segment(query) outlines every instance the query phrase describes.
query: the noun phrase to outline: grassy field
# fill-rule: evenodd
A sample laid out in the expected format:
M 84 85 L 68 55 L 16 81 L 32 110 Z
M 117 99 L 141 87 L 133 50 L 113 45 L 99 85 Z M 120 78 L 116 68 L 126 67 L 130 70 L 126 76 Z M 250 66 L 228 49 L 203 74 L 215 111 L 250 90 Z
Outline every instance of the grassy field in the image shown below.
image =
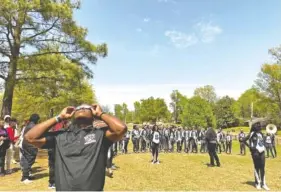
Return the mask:
M 150 164 L 151 156 L 149 153 L 135 154 L 119 155 L 114 159 L 114 163 L 119 167 L 114 173 L 113 178 L 106 178 L 105 190 L 113 191 L 130 190 L 155 190 L 159 191 L 167 190 L 171 191 L 178 190 L 225 190 L 223 191 L 235 190 L 252 191 L 256 189 L 253 186 L 253 167 L 251 157 L 248 151 L 247 156 L 240 156 L 237 143 L 234 143 L 233 155 L 219 154 L 222 165 L 220 168 L 216 167 L 212 168 L 205 166 L 209 162 L 209 158 L 207 154 L 180 154 L 176 153 L 170 154 L 160 154 L 160 159 L 161 163 L 157 165 Z M 33 183 L 26 185 L 20 183 L 21 174 L 20 170 L 11 175 L 1 178 L 0 190 L 16 190 L 20 191 L 29 190 L 48 190 L 48 164 L 46 155 L 43 155 L 38 158 L 34 167 L 36 180 Z M 266 162 L 266 177 L 268 186 L 273 190 L 281 190 L 281 157 L 275 159 L 269 158 Z M 278 145 L 278 153 L 281 154 L 281 147 Z

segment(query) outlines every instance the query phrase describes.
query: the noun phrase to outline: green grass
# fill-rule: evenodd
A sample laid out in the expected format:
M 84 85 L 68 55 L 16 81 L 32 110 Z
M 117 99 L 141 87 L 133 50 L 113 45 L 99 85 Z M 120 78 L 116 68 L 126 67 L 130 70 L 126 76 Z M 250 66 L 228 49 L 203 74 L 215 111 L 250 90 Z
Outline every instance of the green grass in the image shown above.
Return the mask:
M 135 154 L 119 155 L 114 159 L 114 163 L 120 168 L 114 171 L 114 178 L 106 178 L 105 190 L 119 191 L 124 190 L 155 190 L 159 191 L 167 190 L 171 191 L 178 190 L 224 190 L 228 191 L 233 190 L 256 190 L 251 184 L 254 180 L 253 173 L 253 166 L 251 157 L 248 151 L 246 156 L 242 156 L 238 155 L 238 144 L 234 142 L 233 155 L 219 154 L 222 163 L 222 167 L 208 168 L 205 164 L 209 162 L 209 158 L 207 154 L 180 154 L 176 153 L 170 154 L 166 154 L 160 153 L 161 165 L 153 165 L 149 163 L 151 156 L 149 153 Z M 38 167 L 36 175 L 37 178 L 32 184 L 26 185 L 20 183 L 21 172 L 1 178 L 0 190 L 16 190 L 20 191 L 27 190 L 47 190 L 48 180 L 48 173 L 47 158 L 43 154 L 37 161 L 34 167 Z M 281 190 L 280 174 L 281 172 L 281 157 L 274 159 L 270 158 L 266 160 L 266 177 L 268 186 L 273 190 Z M 279 144 L 277 153 L 281 154 L 281 147 Z M 132 146 L 130 145 L 130 152 Z

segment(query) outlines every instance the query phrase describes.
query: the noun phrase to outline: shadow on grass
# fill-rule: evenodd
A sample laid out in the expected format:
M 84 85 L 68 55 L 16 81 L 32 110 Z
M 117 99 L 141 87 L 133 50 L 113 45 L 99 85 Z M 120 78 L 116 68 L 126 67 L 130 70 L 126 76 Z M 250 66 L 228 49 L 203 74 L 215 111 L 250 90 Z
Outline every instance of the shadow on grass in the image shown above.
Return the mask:
M 38 180 L 46 177 L 49 177 L 49 173 L 40 173 L 35 175 L 34 176 L 34 180 Z
M 251 181 L 246 181 L 248 182 L 244 182 L 241 184 L 249 185 L 255 187 L 255 182 Z
M 44 171 L 45 170 L 47 170 L 41 167 L 33 167 L 32 169 L 32 173 L 38 173 Z

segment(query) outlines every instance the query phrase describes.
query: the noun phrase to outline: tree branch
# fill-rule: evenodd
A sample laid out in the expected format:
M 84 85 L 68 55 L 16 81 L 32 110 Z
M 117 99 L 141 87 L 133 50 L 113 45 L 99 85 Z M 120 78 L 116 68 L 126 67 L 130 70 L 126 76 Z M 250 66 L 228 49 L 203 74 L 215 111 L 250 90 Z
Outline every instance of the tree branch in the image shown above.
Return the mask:
M 57 22 L 58 20 L 59 22 L 59 18 L 57 18 L 51 26 L 50 28 L 49 26 L 49 28 L 38 33 L 26 38 L 24 41 L 32 39 L 38 36 L 46 33 L 52 29 L 53 29 L 53 28 Z
M 24 81 L 29 80 L 36 80 L 47 79 L 51 79 L 57 81 L 61 81 L 65 80 L 61 78 L 56 78 L 45 76 L 41 76 L 43 77 L 36 77 L 28 78 L 30 77 L 17 78 L 17 81 L 24 80 Z
M 51 54 L 63 54 L 78 53 L 87 53 L 87 51 L 51 51 L 51 52 L 37 53 L 39 54 L 27 55 L 30 57 L 34 57 L 46 55 Z

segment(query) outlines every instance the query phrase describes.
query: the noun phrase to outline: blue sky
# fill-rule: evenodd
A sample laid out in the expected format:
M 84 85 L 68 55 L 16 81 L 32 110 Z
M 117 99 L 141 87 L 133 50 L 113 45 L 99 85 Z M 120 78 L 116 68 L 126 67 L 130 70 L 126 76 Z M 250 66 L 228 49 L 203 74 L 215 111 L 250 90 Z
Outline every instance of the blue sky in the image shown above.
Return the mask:
M 112 106 L 117 103 L 126 102 L 131 110 L 134 101 L 151 96 L 164 98 L 168 103 L 170 94 L 174 88 L 190 97 L 196 87 L 207 85 L 214 85 L 219 96 L 229 95 L 237 99 L 240 94 L 253 85 L 262 64 L 271 59 L 268 54 L 268 49 L 281 44 L 281 27 L 280 23 L 281 17 L 281 0 L 264 1 L 258 0 L 238 0 L 234 1 L 226 0 L 84 0 L 80 10 L 75 12 L 75 18 L 78 24 L 88 28 L 89 33 L 87 38 L 94 43 L 104 42 L 108 44 L 109 52 L 108 57 L 104 59 L 99 59 L 96 66 L 92 66 L 95 76 L 92 82 L 96 91 L 97 98 L 102 105 Z

